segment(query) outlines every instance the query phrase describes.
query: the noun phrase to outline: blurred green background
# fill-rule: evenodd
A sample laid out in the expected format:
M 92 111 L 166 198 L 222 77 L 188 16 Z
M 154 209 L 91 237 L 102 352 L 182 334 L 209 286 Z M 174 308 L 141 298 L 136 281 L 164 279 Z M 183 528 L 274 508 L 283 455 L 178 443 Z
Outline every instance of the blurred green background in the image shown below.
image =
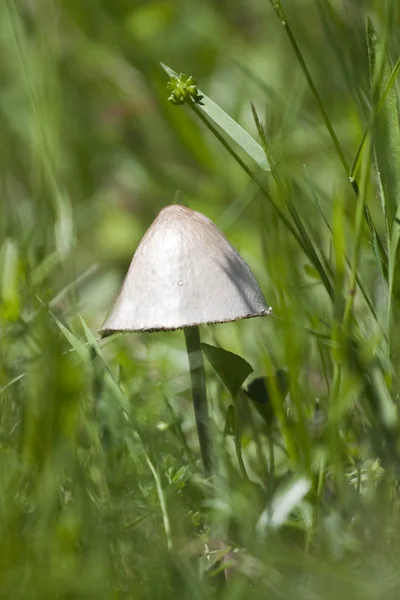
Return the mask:
M 398 395 L 400 314 L 396 212 L 400 197 L 400 159 L 397 67 L 382 105 L 378 104 L 400 52 L 400 6 L 396 0 L 286 0 L 283 20 L 268 0 L 228 1 L 26 0 L 2 0 L 0 12 L 0 599 L 27 599 L 250 598 L 398 598 L 400 588 Z M 203 340 L 241 355 L 254 367 L 253 377 L 269 377 L 273 416 L 265 421 L 244 396 L 233 399 L 208 364 L 207 383 L 219 461 L 219 472 L 213 484 L 202 479 L 190 394 L 188 368 L 182 333 L 119 336 L 100 342 L 97 335 L 140 239 L 161 208 L 179 199 L 213 219 L 249 263 L 274 311 L 273 317 L 202 328 Z M 195 77 L 199 88 L 258 140 L 251 101 L 265 130 L 273 173 L 260 173 L 242 149 L 230 144 L 263 184 L 265 194 L 190 109 L 168 103 L 167 77 L 159 62 Z M 349 183 L 349 169 L 371 117 L 375 117 L 356 177 L 360 193 Z M 240 415 L 242 451 L 247 473 L 239 469 L 228 405 Z M 288 397 L 272 383 L 277 369 L 288 371 L 290 384 Z M 303 241 L 300 245 L 278 217 L 274 206 L 283 210 Z M 367 45 L 367 16 L 375 29 L 379 46 Z M 336 133 L 340 149 L 332 142 L 329 127 Z M 374 47 L 377 67 L 371 75 Z

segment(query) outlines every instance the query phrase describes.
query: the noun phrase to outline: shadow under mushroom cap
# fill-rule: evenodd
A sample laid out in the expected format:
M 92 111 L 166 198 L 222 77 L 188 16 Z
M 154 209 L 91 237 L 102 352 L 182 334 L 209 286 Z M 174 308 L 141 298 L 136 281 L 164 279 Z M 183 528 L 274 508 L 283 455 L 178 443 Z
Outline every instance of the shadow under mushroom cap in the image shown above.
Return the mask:
M 173 330 L 201 324 L 220 323 L 270 314 L 271 312 L 257 283 L 247 264 L 212 221 L 200 213 L 180 205 L 169 205 L 161 211 L 140 242 L 114 305 L 100 332 L 103 337 L 115 332 Z

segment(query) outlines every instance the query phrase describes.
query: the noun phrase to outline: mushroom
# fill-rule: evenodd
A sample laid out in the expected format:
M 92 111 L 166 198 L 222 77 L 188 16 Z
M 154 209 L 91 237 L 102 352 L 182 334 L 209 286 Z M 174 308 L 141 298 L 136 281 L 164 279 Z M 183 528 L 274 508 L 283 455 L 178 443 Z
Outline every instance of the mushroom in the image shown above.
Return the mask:
M 161 211 L 142 239 L 135 253 L 124 281 L 111 311 L 99 332 L 103 337 L 118 332 L 184 330 L 189 362 L 193 401 L 201 454 L 205 472 L 208 476 L 212 471 L 212 461 L 210 425 L 207 403 L 204 365 L 200 344 L 199 325 L 229 322 L 241 319 L 269 315 L 271 312 L 257 283 L 247 264 L 212 221 L 200 213 L 178 204 L 165 207 Z

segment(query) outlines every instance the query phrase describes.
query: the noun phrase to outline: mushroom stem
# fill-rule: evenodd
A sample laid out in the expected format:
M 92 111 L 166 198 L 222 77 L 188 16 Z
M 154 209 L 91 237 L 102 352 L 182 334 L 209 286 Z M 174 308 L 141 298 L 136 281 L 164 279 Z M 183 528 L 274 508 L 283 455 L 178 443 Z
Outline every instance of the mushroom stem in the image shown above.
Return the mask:
M 194 410 L 202 460 L 206 476 L 212 475 L 212 461 L 211 428 L 211 421 L 209 417 L 206 390 L 206 384 L 204 364 L 200 343 L 200 337 L 198 325 L 184 328 L 185 338 L 189 362 Z

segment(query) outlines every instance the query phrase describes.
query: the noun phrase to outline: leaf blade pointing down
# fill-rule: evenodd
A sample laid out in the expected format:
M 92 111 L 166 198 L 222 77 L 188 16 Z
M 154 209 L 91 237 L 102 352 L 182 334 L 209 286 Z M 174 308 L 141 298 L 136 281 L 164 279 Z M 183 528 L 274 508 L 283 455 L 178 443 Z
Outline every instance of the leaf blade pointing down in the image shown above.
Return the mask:
M 209 362 L 233 396 L 237 395 L 245 379 L 254 371 L 249 363 L 240 356 L 226 350 L 202 342 L 201 348 Z

